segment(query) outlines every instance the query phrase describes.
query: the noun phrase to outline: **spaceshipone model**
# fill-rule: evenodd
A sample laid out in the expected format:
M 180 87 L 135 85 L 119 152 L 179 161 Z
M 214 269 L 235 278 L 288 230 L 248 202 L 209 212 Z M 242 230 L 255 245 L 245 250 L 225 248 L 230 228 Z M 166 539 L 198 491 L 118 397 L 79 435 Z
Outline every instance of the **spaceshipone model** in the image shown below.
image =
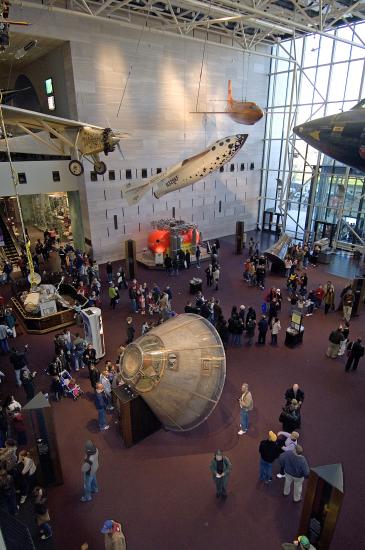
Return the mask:
M 345 112 L 320 118 L 297 126 L 293 129 L 294 133 L 317 150 L 342 163 L 359 170 L 365 173 L 365 98 L 350 110 Z
M 168 169 L 146 180 L 135 183 L 129 182 L 123 190 L 123 194 L 129 205 L 137 204 L 140 200 L 150 189 L 154 188 L 153 194 L 157 199 L 166 194 L 193 184 L 219 168 L 231 160 L 244 144 L 248 136 L 247 134 L 239 134 L 224 138 L 216 142 L 204 151 L 179 163 Z

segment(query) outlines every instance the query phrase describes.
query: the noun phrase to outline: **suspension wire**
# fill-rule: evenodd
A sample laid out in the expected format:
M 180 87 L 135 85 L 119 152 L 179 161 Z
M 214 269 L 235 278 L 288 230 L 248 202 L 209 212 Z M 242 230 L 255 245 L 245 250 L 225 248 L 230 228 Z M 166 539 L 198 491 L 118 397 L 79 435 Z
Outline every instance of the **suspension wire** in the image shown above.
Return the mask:
M 251 57 L 249 52 L 247 55 L 246 73 L 245 84 L 245 97 L 241 99 L 243 99 L 243 101 L 247 101 L 248 84 L 249 78 L 250 63 Z
M 198 91 L 196 105 L 196 111 L 198 111 L 198 107 L 200 92 L 202 76 L 204 64 L 206 48 L 207 43 L 208 39 L 209 25 L 209 19 L 213 0 L 210 0 L 208 14 L 208 21 L 205 39 L 204 41 L 202 58 L 200 72 L 198 88 Z
M 135 56 L 138 52 L 139 47 L 145 30 L 147 26 L 148 19 L 151 11 L 152 5 L 153 4 L 150 4 L 148 10 L 145 20 L 141 26 L 141 29 L 138 41 L 137 42 L 135 54 Z M 132 72 L 133 66 L 132 62 L 129 67 L 129 69 L 127 77 L 120 102 L 118 108 L 116 117 L 118 118 L 126 92 L 129 80 Z

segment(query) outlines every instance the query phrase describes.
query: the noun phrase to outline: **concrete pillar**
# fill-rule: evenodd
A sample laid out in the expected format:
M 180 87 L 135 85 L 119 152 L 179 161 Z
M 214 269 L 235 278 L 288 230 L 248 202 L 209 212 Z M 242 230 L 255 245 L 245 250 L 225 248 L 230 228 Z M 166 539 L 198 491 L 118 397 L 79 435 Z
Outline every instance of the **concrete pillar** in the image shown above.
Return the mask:
M 80 250 L 84 250 L 85 246 L 84 239 L 84 234 L 82 214 L 81 209 L 79 191 L 68 191 L 67 194 L 70 215 L 74 246 L 75 248 Z

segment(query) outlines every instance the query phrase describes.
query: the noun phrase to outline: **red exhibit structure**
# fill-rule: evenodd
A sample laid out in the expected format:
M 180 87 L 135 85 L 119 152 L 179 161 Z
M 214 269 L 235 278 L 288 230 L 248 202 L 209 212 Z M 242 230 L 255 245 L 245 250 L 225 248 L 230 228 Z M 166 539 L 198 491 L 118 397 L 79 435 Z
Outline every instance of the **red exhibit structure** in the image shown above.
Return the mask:
M 158 254 L 162 254 L 171 253 L 171 237 L 172 231 L 168 229 L 154 229 L 148 236 L 148 247 L 153 253 Z M 193 228 L 185 229 L 178 230 L 178 235 L 181 240 L 181 248 L 185 251 L 190 250 L 193 245 Z M 200 234 L 196 229 L 196 243 L 200 242 Z M 174 234 L 176 234 L 176 230 L 174 227 Z

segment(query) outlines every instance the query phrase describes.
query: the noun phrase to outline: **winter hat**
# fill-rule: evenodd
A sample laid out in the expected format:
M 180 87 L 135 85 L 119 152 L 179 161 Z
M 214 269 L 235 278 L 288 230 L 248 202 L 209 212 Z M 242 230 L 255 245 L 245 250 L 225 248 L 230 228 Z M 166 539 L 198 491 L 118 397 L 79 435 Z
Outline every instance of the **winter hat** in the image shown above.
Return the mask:
M 96 448 L 94 444 L 91 440 L 87 440 L 85 446 L 85 452 L 88 454 L 95 454 L 96 452 Z
M 305 536 L 303 535 L 298 538 L 298 540 L 301 546 L 305 549 L 309 549 L 310 547 L 310 543 L 309 539 Z
M 291 436 L 290 436 L 292 440 L 297 440 L 299 437 L 299 433 L 295 431 L 293 431 L 292 433 L 291 431 Z
M 101 533 L 105 534 L 110 532 L 113 528 L 113 520 L 106 520 L 103 525 L 102 530 L 101 528 Z
M 268 435 L 268 439 L 273 442 L 276 442 L 277 440 L 277 436 L 273 431 L 269 431 Z

